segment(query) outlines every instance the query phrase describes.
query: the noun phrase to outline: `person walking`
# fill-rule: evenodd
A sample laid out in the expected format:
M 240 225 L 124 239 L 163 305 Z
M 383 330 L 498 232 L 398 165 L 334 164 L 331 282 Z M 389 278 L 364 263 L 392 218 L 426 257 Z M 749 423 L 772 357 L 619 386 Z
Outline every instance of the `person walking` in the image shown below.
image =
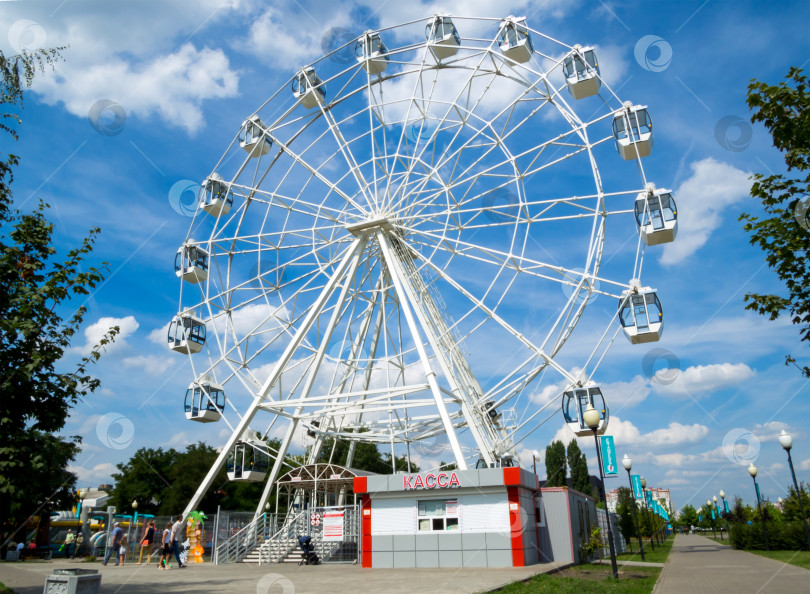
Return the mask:
M 149 521 L 146 527 L 145 532 L 141 541 L 140 551 L 138 565 L 142 564 L 142 559 L 145 548 L 147 552 L 147 558 L 146 565 L 149 565 L 151 557 L 151 553 L 154 537 L 155 529 L 155 525 L 154 521 Z
M 104 566 L 106 566 L 111 556 L 115 554 L 116 563 L 114 564 L 118 567 L 119 563 L 120 543 L 123 536 L 123 531 L 120 527 L 118 522 L 113 523 L 113 529 L 111 537 L 112 538 L 112 542 L 108 544 L 103 563 Z
M 184 568 L 187 566 L 182 563 L 180 557 L 178 539 L 181 537 L 183 525 L 183 517 L 179 515 L 176 521 L 171 528 L 171 537 L 172 551 L 174 554 L 179 568 Z
M 161 557 L 158 566 L 159 570 L 168 569 L 172 569 L 169 563 L 171 552 L 171 534 L 172 526 L 171 522 L 167 522 L 162 534 L 162 539 L 161 541 L 163 545 Z

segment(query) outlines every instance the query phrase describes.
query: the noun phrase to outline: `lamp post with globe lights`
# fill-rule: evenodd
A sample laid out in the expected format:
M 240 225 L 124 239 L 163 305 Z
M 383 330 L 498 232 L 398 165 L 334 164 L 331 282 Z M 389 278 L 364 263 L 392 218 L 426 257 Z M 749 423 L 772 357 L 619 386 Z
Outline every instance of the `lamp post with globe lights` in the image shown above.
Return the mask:
M 721 513 L 719 509 L 717 496 L 716 495 L 712 497 L 712 498 L 717 515 L 718 521 L 721 517 Z M 721 540 L 723 540 L 723 533 L 722 524 L 720 524 Z
M 810 547 L 810 530 L 806 517 L 803 502 L 803 491 L 800 491 L 797 481 L 791 455 L 792 443 L 792 436 L 783 429 L 780 433 L 779 438 L 780 444 L 787 453 L 791 473 L 796 495 L 798 498 L 806 537 L 808 542 L 808 546 Z
M 640 550 L 642 561 L 645 561 L 645 555 L 641 533 L 637 515 L 637 508 L 634 494 L 633 499 L 633 514 Z M 633 487 L 631 475 L 632 460 L 626 453 L 622 460 L 622 464 L 627 472 L 630 483 L 631 492 L 633 491 Z
M 81 501 L 81 505 L 79 517 L 80 523 L 79 530 L 82 536 L 81 543 L 78 542 L 78 535 L 76 546 L 74 550 L 74 559 L 78 551 L 80 544 L 83 548 L 83 551 L 86 555 L 89 548 L 90 539 L 89 520 L 89 515 L 85 503 L 85 499 L 88 493 L 88 488 L 80 488 L 78 491 L 78 495 Z
M 714 511 L 712 505 L 712 500 L 708 499 L 706 504 L 708 509 L 709 513 L 713 515 L 710 516 L 710 521 L 713 533 L 713 538 L 716 538 L 715 524 L 714 517 L 713 518 Z
M 726 530 L 728 533 L 730 528 L 729 523 L 728 517 L 726 514 L 727 512 L 726 507 L 725 494 L 724 490 L 720 490 L 720 492 L 719 493 L 723 503 L 723 509 L 722 511 L 726 526 Z
M 646 495 L 646 487 L 647 483 L 646 479 L 642 476 L 640 480 L 642 488 L 643 501 L 645 513 L 645 518 L 649 519 L 649 510 Z M 652 534 L 652 521 L 650 520 L 651 533 L 650 536 L 650 545 L 653 551 L 655 550 L 655 547 Z
M 583 415 L 583 419 L 592 432 L 594 437 L 597 455 L 597 460 L 600 474 L 601 496 L 604 502 L 606 498 L 601 452 L 597 433 L 601 419 L 600 413 L 594 407 L 592 403 L 589 403 Z M 608 535 L 609 547 L 611 558 L 611 566 L 613 577 L 618 580 L 618 573 L 614 543 L 611 523 L 610 512 L 606 509 L 606 516 Z
M 754 482 L 757 499 L 757 507 L 759 512 L 762 525 L 763 536 L 767 550 L 770 550 L 768 541 L 767 530 L 761 504 L 760 494 L 756 478 L 758 470 L 752 461 L 748 468 L 748 472 L 751 476 Z

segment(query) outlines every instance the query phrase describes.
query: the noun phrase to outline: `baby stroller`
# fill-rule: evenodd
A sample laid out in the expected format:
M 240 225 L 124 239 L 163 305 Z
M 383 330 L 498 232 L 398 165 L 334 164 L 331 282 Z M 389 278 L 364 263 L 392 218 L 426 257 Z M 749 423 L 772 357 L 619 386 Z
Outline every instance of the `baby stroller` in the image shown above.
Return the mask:
M 311 537 L 306 535 L 298 537 L 298 542 L 300 547 L 303 551 L 301 555 L 302 559 L 298 562 L 299 566 L 303 564 L 310 565 L 316 565 L 320 563 L 320 560 L 318 556 L 314 551 L 315 547 L 311 542 Z

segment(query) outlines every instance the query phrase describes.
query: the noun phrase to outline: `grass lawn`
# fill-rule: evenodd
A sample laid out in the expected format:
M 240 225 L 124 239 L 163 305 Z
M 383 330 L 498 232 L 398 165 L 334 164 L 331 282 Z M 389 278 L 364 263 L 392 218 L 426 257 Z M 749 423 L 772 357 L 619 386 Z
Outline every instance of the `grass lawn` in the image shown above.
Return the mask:
M 505 594 L 515 594 L 534 593 L 539 591 L 551 593 L 570 594 L 590 593 L 597 594 L 604 592 L 622 592 L 632 594 L 646 594 L 652 592 L 661 570 L 660 568 L 637 567 L 628 567 L 624 569 L 619 568 L 619 580 L 613 580 L 610 566 L 596 565 L 579 565 L 551 574 L 544 574 L 536 576 L 524 582 L 516 582 L 496 591 Z
M 654 552 L 647 541 L 644 543 L 645 557 L 646 562 L 664 563 L 671 549 L 674 537 L 670 537 L 661 544 L 656 544 Z M 623 553 L 617 556 L 617 560 L 634 561 L 642 561 L 640 553 L 637 546 L 637 540 L 634 543 L 634 552 L 629 552 Z
M 0 583 L 0 594 L 13 594 L 13 590 L 7 588 L 4 584 Z

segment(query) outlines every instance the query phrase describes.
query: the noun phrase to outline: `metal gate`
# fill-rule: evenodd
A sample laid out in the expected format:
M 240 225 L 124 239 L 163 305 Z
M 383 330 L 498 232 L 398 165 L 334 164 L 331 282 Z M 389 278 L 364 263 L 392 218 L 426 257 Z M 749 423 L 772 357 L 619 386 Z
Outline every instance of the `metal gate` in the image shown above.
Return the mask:
M 310 508 L 310 518 L 309 533 L 316 548 L 316 552 L 323 563 L 352 563 L 360 561 L 361 543 L 361 512 L 359 504 L 346 506 L 320 507 Z

